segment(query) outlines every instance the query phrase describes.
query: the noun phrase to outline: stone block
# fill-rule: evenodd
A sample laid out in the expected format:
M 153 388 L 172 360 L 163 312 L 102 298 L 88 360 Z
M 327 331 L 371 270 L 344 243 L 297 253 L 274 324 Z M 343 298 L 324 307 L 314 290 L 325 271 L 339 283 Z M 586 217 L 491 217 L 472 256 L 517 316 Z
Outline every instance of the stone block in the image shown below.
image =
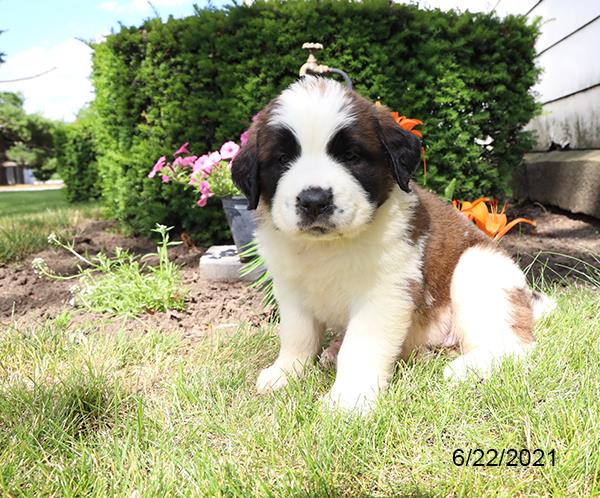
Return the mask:
M 241 262 L 235 245 L 220 245 L 218 246 L 212 246 L 200 257 L 200 274 L 201 278 L 206 280 L 229 281 L 239 281 L 241 280 L 251 282 L 256 280 L 264 272 L 264 268 L 262 267 L 256 269 L 248 275 L 242 277 L 240 273 L 243 263 Z
M 600 150 L 590 150 L 588 151 L 557 151 L 526 154 L 523 162 L 515 173 L 513 180 L 513 195 L 520 200 L 528 200 L 556 206 L 574 213 L 581 213 L 600 218 Z

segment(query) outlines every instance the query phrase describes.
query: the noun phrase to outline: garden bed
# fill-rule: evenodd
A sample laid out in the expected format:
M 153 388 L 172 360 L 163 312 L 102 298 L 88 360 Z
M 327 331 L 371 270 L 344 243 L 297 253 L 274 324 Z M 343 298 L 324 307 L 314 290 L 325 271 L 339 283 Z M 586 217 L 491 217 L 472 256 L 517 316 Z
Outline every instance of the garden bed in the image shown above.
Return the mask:
M 70 288 L 75 281 L 54 281 L 38 278 L 30 265 L 34 258 L 42 257 L 53 270 L 64 275 L 74 274 L 78 266 L 75 259 L 58 250 L 49 248 L 20 262 L 0 266 L 0 323 L 6 324 L 15 322 L 19 324 L 40 323 L 67 310 L 72 311 L 72 320 L 82 327 L 92 329 L 102 326 L 106 329 L 182 331 L 183 336 L 191 339 L 200 337 L 215 329 L 236 330 L 241 323 L 256 326 L 268 322 L 268 312 L 262 309 L 262 295 L 243 282 L 210 282 L 199 279 L 198 262 L 203 252 L 203 248 L 181 245 L 170 249 L 171 259 L 182 268 L 183 285 L 190 290 L 185 311 L 145 314 L 139 317 L 126 319 L 79 311 L 68 304 L 71 298 Z M 536 220 L 539 226 L 534 230 L 527 226 L 514 230 L 502 240 L 501 245 L 518 259 L 524 268 L 531 266 L 530 280 L 547 283 L 558 280 L 578 278 L 577 268 L 596 264 L 600 253 L 600 222 L 591 218 L 568 214 L 559 210 L 546 208 L 540 205 L 527 204 L 513 210 L 511 216 L 524 216 Z M 114 223 L 107 221 L 85 221 L 78 229 L 74 247 L 80 252 L 94 254 L 100 251 L 112 253 L 117 246 L 136 254 L 143 255 L 155 251 L 155 243 L 148 238 L 124 236 L 117 231 Z
M 58 281 L 39 278 L 30 265 L 35 258 L 43 258 L 49 267 L 61 275 L 71 275 L 77 271 L 77 261 L 64 252 L 51 248 L 30 256 L 21 262 L 0 266 L 0 324 L 15 322 L 19 324 L 42 323 L 66 310 L 72 311 L 74 322 L 85 328 L 93 329 L 102 324 L 103 329 L 124 329 L 129 331 L 158 329 L 166 331 L 181 330 L 187 338 L 200 337 L 212 329 L 236 328 L 242 323 L 258 325 L 269 319 L 261 304 L 262 296 L 243 282 L 207 282 L 200 280 L 198 269 L 199 258 L 203 252 L 202 248 L 181 245 L 170 249 L 170 257 L 182 270 L 184 287 L 190 290 L 185 311 L 147 314 L 126 320 L 96 313 L 86 313 L 75 309 L 69 303 L 72 297 L 70 290 L 76 281 Z M 155 244 L 151 239 L 140 237 L 126 237 L 118 232 L 114 223 L 106 221 L 88 221 L 78 228 L 79 235 L 75 238 L 75 248 L 78 252 L 93 254 L 102 251 L 111 254 L 117 246 L 139 255 L 144 255 L 155 251 Z

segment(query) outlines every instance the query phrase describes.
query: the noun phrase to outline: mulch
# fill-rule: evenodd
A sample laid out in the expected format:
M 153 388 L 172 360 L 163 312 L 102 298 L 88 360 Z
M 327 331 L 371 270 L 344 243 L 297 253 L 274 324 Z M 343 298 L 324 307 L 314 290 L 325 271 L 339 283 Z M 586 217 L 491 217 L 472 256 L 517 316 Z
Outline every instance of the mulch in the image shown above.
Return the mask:
M 64 275 L 71 275 L 77 272 L 77 262 L 64 252 L 49 248 L 20 262 L 0 266 L 0 327 L 40 325 L 68 309 L 71 313 L 73 322 L 79 327 L 93 329 L 100 327 L 107 330 L 142 331 L 156 329 L 181 332 L 183 336 L 192 339 L 204 336 L 214 330 L 233 331 L 242 323 L 257 326 L 268 322 L 269 312 L 263 308 L 261 293 L 242 282 L 209 282 L 199 278 L 198 265 L 203 249 L 192 246 L 180 245 L 171 249 L 171 257 L 182 269 L 185 288 L 190 289 L 186 310 L 182 312 L 153 313 L 127 319 L 76 310 L 70 303 L 71 297 L 70 289 L 75 281 L 51 281 L 39 278 L 30 266 L 34 258 L 41 256 L 54 271 Z M 536 220 L 537 228 L 522 225 L 504 237 L 500 245 L 517 258 L 522 267 L 532 266 L 528 276 L 532 280 L 544 275 L 546 282 L 576 278 L 573 268 L 582 268 L 583 262 L 592 265 L 597 264 L 600 253 L 600 221 L 535 204 L 526 204 L 512 209 L 509 218 L 523 216 Z M 139 237 L 126 237 L 118 232 L 114 223 L 107 221 L 89 221 L 80 227 L 75 242 L 75 248 L 80 252 L 92 254 L 102 251 L 111 254 L 117 246 L 139 255 L 155 251 L 155 245 L 150 239 Z

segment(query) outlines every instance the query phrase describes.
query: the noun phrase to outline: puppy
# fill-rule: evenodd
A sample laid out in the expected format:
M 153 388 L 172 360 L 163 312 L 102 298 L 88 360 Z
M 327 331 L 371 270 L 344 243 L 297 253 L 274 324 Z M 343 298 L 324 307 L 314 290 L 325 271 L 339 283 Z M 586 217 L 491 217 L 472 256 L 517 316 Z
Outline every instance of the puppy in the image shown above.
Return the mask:
M 324 330 L 346 331 L 338 353 L 336 380 L 327 398 L 332 405 L 347 409 L 369 410 L 381 390 L 387 386 L 396 361 L 421 348 L 458 346 L 463 354 L 445 367 L 446 378 L 464 379 L 471 371 L 481 376 L 488 375 L 494 362 L 507 355 L 523 355 L 535 340 L 532 331 L 536 316 L 549 301 L 531 292 L 520 269 L 499 247 L 450 205 L 409 181 L 420 161 L 420 143 L 417 137 L 396 125 L 386 107 L 378 107 L 333 80 L 307 76 L 284 91 L 265 108 L 250 129 L 248 141 L 233 162 L 232 179 L 248 199 L 250 209 L 256 209 L 258 248 L 272 277 L 281 316 L 279 355 L 273 365 L 261 371 L 256 385 L 259 392 L 282 388 L 290 378 L 300 376 L 305 366 L 318 355 Z

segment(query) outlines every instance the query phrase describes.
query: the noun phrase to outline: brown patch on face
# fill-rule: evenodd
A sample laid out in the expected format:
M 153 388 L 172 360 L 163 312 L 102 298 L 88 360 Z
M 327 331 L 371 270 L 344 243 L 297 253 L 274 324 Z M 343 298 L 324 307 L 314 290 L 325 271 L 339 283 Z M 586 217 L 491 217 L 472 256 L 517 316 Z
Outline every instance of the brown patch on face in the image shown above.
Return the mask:
M 249 130 L 247 143 L 241 149 L 232 164 L 232 178 L 234 182 L 249 200 L 249 209 L 257 209 L 260 199 L 268 208 L 274 195 L 280 177 L 287 169 L 289 165 L 301 152 L 300 147 L 292 131 L 283 126 L 274 126 L 269 124 L 269 120 L 278 101 L 274 99 L 268 106 L 264 108 Z
M 350 101 L 348 105 L 350 112 L 355 118 L 354 122 L 337 130 L 327 143 L 327 154 L 348 171 L 361 186 L 367 195 L 370 202 L 376 207 L 381 206 L 387 199 L 395 183 L 392 169 L 378 133 L 380 129 L 378 122 L 378 116 L 375 106 L 355 92 L 347 90 L 347 95 Z
M 515 288 L 507 292 L 510 306 L 511 326 L 513 331 L 518 338 L 525 344 L 532 343 L 535 339 L 533 334 L 534 318 L 532 304 L 532 296 L 530 290 L 523 288 Z

